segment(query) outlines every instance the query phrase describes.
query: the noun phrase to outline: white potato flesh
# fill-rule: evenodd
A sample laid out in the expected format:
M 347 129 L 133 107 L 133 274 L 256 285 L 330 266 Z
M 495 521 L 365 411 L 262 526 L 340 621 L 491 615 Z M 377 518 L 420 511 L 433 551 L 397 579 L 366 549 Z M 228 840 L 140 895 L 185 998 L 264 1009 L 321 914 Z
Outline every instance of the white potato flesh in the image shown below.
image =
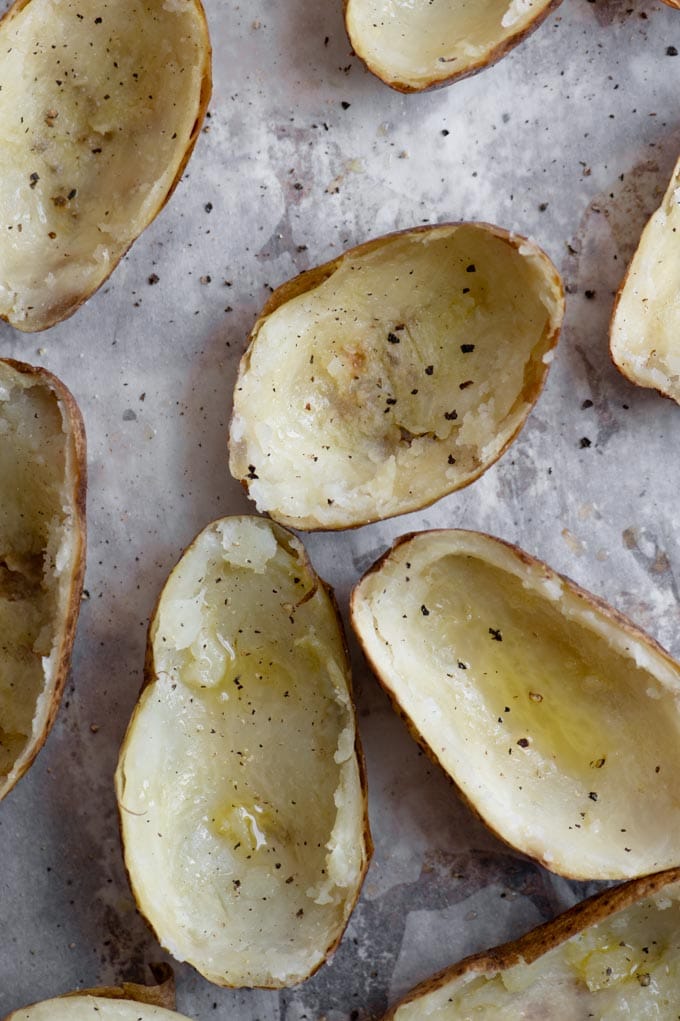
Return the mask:
M 483 975 L 475 968 L 400 1006 L 393 1015 L 394 1021 L 472 1021 L 516 1021 L 520 1018 L 549 1018 L 554 1021 L 596 1018 L 600 1021 L 620 1021 L 625 1018 L 641 1021 L 677 1021 L 680 977 L 680 888 L 677 883 L 586 928 L 528 964 L 522 960 L 502 971 L 493 968 L 493 961 Z
M 680 403 L 680 163 L 679 159 L 662 203 L 646 225 L 623 286 L 613 318 L 611 332 L 611 350 L 614 361 L 625 375 L 640 386 L 656 389 Z
M 12 788 L 35 755 L 55 711 L 55 699 L 63 683 L 80 597 L 84 540 L 80 486 L 84 469 L 76 433 L 81 427 L 80 420 L 75 421 L 65 395 L 55 391 L 49 378 L 0 361 L 0 475 L 3 497 L 0 503 L 0 799 Z
M 10 1015 L 5 1021 L 189 1021 L 184 1015 L 151 1004 L 122 999 L 91 995 L 78 995 L 57 998 L 41 1002 L 19 1010 Z
M 285 524 L 302 528 L 344 528 L 414 510 L 474 480 L 496 459 L 521 428 L 543 384 L 563 315 L 561 282 L 550 260 L 535 245 L 484 224 L 446 225 L 389 236 L 350 252 L 314 273 L 315 286 L 295 281 L 281 289 L 283 300 L 257 322 L 236 383 L 230 439 L 231 474 L 243 481 L 258 508 Z
M 555 871 L 578 878 L 609 879 L 637 876 L 679 864 L 680 856 L 680 797 L 675 779 L 680 768 L 680 668 L 644 634 L 537 561 L 488 536 L 468 531 L 423 533 L 397 545 L 385 561 L 362 579 L 353 596 L 353 623 L 379 677 L 431 751 L 484 820 L 508 842 Z
M 553 0 L 347 0 L 346 11 L 347 29 L 355 51 L 373 72 L 384 81 L 404 90 L 418 90 L 431 87 L 454 77 L 463 76 L 495 60 L 518 41 L 554 4 Z
M 0 315 L 22 330 L 41 330 L 66 317 L 105 280 L 127 249 L 160 209 L 175 183 L 190 148 L 209 79 L 210 48 L 202 9 L 196 0 L 19 0 L 0 25 Z
M 358 893 L 366 866 L 365 807 L 344 641 L 333 602 L 311 568 L 299 539 L 262 519 L 244 517 L 215 522 L 200 535 L 175 568 L 163 592 L 151 630 L 152 682 L 143 692 L 122 749 L 117 778 L 126 860 L 138 905 L 170 952 L 179 960 L 187 960 L 212 981 L 222 985 L 279 987 L 300 981 L 320 965 L 341 936 Z

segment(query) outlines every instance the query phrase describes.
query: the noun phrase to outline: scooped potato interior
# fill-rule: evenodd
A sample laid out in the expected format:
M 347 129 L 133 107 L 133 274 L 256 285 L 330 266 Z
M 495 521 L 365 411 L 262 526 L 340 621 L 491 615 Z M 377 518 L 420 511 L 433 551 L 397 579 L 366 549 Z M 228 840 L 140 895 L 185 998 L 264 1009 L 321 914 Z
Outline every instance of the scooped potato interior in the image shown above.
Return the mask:
M 389 3 L 379 0 L 347 0 L 346 18 L 349 35 L 356 52 L 381 79 L 398 87 L 417 90 L 429 87 L 452 77 L 469 73 L 496 58 L 544 14 L 552 0 L 393 0 Z
M 73 445 L 73 433 L 64 404 L 43 377 L 24 374 L 0 360 L 0 475 L 3 497 L 0 503 L 0 798 L 5 794 L 22 774 L 43 735 L 54 706 L 55 688 L 63 682 L 60 672 L 74 574 L 82 558 L 82 534 L 73 486 L 80 470 Z
M 472 481 L 497 458 L 521 426 L 542 385 L 562 316 L 561 284 L 551 263 L 538 249 L 480 224 L 437 227 L 378 239 L 284 288 L 272 311 L 264 310 L 242 364 L 234 398 L 230 465 L 233 475 L 244 480 L 258 508 L 287 524 L 305 528 L 345 527 L 412 510 Z
M 209 43 L 200 5 L 192 0 L 29 0 L 17 3 L 0 25 L 0 316 L 24 330 L 40 330 L 71 313 L 107 277 L 131 243 L 158 212 L 174 183 L 189 149 L 209 71 Z
M 185 1017 L 173 1011 L 149 1004 L 120 999 L 113 999 L 103 996 L 79 995 L 71 995 L 41 1002 L 14 1012 L 5 1021 L 94 1021 L 161 1021 L 188 1021 Z
M 529 963 L 525 962 L 541 952 L 541 940 L 551 938 L 546 930 L 536 932 L 533 947 L 524 939 L 524 958 L 500 971 L 491 958 L 484 969 L 482 963 L 448 982 L 437 983 L 438 987 L 401 1005 L 393 1014 L 394 1021 L 429 1018 L 435 1021 L 459 1021 L 470 1018 L 481 1021 L 515 1021 L 519 1018 L 549 1018 L 553 1021 L 573 1021 L 577 1018 L 630 1019 L 637 1021 L 677 1021 L 677 992 L 680 979 L 680 889 L 677 883 L 606 918 L 556 946 Z
M 175 958 L 187 960 L 217 984 L 280 986 L 300 981 L 321 964 L 341 935 L 358 892 L 367 860 L 362 785 L 355 747 L 355 723 L 348 687 L 348 665 L 335 608 L 311 569 L 298 539 L 260 519 L 243 518 L 220 521 L 204 531 L 180 562 L 165 587 L 151 631 L 152 682 L 143 693 L 122 750 L 117 779 L 127 865 L 140 908 Z
M 489 825 L 507 841 L 542 861 L 548 868 L 581 878 L 616 878 L 643 874 L 678 864 L 680 840 L 680 801 L 673 778 L 680 767 L 680 670 L 644 635 L 631 629 L 544 567 L 489 537 L 463 532 L 425 533 L 397 547 L 383 565 L 359 584 L 354 603 L 354 623 L 381 679 L 444 768 Z
M 612 356 L 622 372 L 638 385 L 657 389 L 680 403 L 680 303 L 677 298 L 680 287 L 680 160 L 661 205 L 646 225 L 623 286 L 612 322 L 611 341 Z

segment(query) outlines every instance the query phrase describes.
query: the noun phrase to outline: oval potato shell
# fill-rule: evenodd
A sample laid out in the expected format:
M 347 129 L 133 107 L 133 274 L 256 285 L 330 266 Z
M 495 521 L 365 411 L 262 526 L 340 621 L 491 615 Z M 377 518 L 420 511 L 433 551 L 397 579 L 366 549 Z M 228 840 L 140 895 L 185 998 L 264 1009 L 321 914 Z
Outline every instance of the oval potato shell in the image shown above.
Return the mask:
M 444 0 L 344 0 L 345 24 L 354 51 L 370 71 L 390 87 L 405 93 L 423 91 L 444 86 L 476 73 L 498 61 L 535 29 L 562 0 L 555 0 Z
M 404 537 L 360 580 L 351 597 L 351 621 L 374 671 L 417 738 L 445 770 L 477 813 L 502 839 L 555 872 L 577 879 L 631 878 L 680 863 L 680 810 L 675 781 L 680 765 L 680 666 L 647 635 L 610 607 L 517 548 L 482 533 L 443 529 Z
M 675 1021 L 680 960 L 680 870 L 676 869 L 635 880 L 591 898 L 518 940 L 467 958 L 416 987 L 386 1015 L 385 1021 L 418 1021 L 426 1017 L 432 1021 L 463 1021 L 472 1017 L 481 1021 L 515 1021 L 519 1018 L 548 1018 L 552 1021 L 574 1021 L 578 1018 L 655 1018 L 661 1021 Z
M 230 434 L 230 469 L 260 509 L 282 524 L 303 529 L 341 529 L 416 510 L 475 480 L 497 460 L 522 427 L 544 384 L 564 313 L 564 294 L 559 274 L 547 256 L 532 242 L 487 224 L 465 223 L 418 228 L 375 239 L 286 283 L 272 294 L 254 328 L 237 377 Z
M 630 381 L 640 386 L 654 389 L 680 403 L 680 308 L 677 295 L 680 288 L 680 162 L 679 158 L 662 202 L 646 225 L 617 297 L 612 318 L 610 333 L 610 352 L 615 365 Z
M 44 742 L 56 715 L 68 672 L 82 592 L 85 563 L 86 442 L 83 421 L 74 398 L 61 381 L 46 370 L 10 360 L 0 360 L 0 476 L 4 492 L 0 508 L 0 757 L 0 799 L 7 794 L 30 766 Z
M 72 314 L 108 277 L 132 243 L 160 211 L 177 184 L 199 134 L 211 91 L 210 42 L 201 0 L 17 0 L 0 22 L 0 121 L 3 127 L 3 144 L 0 148 L 0 317 L 23 331 L 42 331 Z
M 137 904 L 167 949 L 218 985 L 278 988 L 300 982 L 316 970 L 338 944 L 359 893 L 371 851 L 363 768 L 350 692 L 349 664 L 339 617 L 332 596 L 314 572 L 297 537 L 261 518 L 240 517 L 214 522 L 199 535 L 169 577 L 150 627 L 145 686 L 122 746 L 116 779 L 126 863 Z
M 3 1021 L 88 1021 L 94 1016 L 101 1021 L 174 1021 L 189 1021 L 174 1010 L 175 1002 L 174 975 L 168 965 L 160 964 L 151 969 L 158 984 L 150 986 L 127 982 L 118 987 L 106 987 L 76 991 L 14 1011 L 6 1017 Z

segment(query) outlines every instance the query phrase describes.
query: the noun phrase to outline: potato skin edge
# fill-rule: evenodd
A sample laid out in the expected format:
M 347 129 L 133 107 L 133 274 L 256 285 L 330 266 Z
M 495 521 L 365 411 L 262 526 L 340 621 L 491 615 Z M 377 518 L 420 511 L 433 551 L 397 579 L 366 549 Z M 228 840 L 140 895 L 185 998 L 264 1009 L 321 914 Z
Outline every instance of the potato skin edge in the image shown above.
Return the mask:
M 74 497 L 74 535 L 78 545 L 76 556 L 76 569 L 72 577 L 58 662 L 55 673 L 55 684 L 47 718 L 41 733 L 36 737 L 27 759 L 10 785 L 0 792 L 0 801 L 10 793 L 32 765 L 44 744 L 57 716 L 70 667 L 70 663 L 80 609 L 86 565 L 87 526 L 86 517 L 87 473 L 87 455 L 85 427 L 82 415 L 74 396 L 60 379 L 44 368 L 4 357 L 0 362 L 7 365 L 22 375 L 35 380 L 37 384 L 45 386 L 55 395 L 59 407 L 68 423 L 74 451 L 74 469 L 76 473 L 73 485 Z M 68 488 L 72 485 L 69 479 Z
M 575 869 L 569 870 L 551 861 L 546 863 L 540 856 L 517 845 L 500 833 L 486 818 L 482 811 L 462 790 L 421 734 L 401 705 L 398 698 L 380 672 L 355 621 L 355 610 L 359 597 L 359 588 L 368 577 L 379 572 L 395 551 L 415 538 L 453 532 L 482 537 L 510 551 L 523 565 L 540 569 L 544 577 L 560 579 L 573 594 L 587 605 L 598 609 L 608 620 L 658 654 L 675 670 L 679 670 L 680 666 L 658 642 L 622 613 L 599 597 L 583 588 L 567 576 L 555 571 L 545 562 L 527 553 L 517 545 L 484 532 L 467 529 L 451 529 L 441 528 L 407 533 L 396 539 L 390 548 L 363 574 L 350 593 L 350 621 L 359 645 L 374 676 L 386 694 L 395 712 L 404 722 L 411 736 L 432 762 L 438 766 L 450 782 L 459 798 L 498 840 L 527 859 L 535 861 L 547 870 L 570 880 L 581 881 L 593 880 L 593 876 Z M 624 879 L 628 882 L 638 882 L 637 878 L 630 880 L 617 874 L 598 878 L 604 880 Z
M 212 92 L 212 50 L 208 24 L 202 0 L 192 0 L 198 14 L 205 41 L 205 55 L 200 93 L 195 122 L 184 153 L 174 178 L 156 210 L 147 220 L 112 265 L 108 273 L 95 287 L 79 297 L 57 303 L 35 326 L 25 321 L 17 322 L 8 315 L 0 315 L 1 321 L 24 333 L 40 333 L 68 319 L 104 285 L 133 245 L 162 211 L 168 202 L 179 183 L 197 142 L 207 111 Z M 0 29 L 14 19 L 30 4 L 32 0 L 15 0 L 11 7 L 0 17 Z
M 663 389 L 641 381 L 626 367 L 618 361 L 614 352 L 614 326 L 617 312 L 630 276 L 634 262 L 641 246 L 643 236 L 652 218 L 661 206 L 659 206 L 648 217 L 642 229 L 638 243 L 626 269 L 623 279 L 616 292 L 609 322 L 609 339 L 608 350 L 611 362 L 619 373 L 629 382 L 638 388 L 651 390 L 660 396 L 677 404 L 679 403 L 674 396 Z M 680 0 L 662 0 L 675 9 L 680 10 Z M 680 159 L 671 175 L 671 180 L 680 166 Z
M 306 549 L 302 543 L 303 564 L 317 580 L 315 591 L 320 586 L 328 595 L 336 616 L 348 669 L 348 686 L 351 703 L 355 718 L 355 739 L 354 748 L 358 764 L 362 798 L 363 820 L 364 859 L 358 879 L 356 893 L 351 901 L 346 921 L 338 935 L 325 951 L 322 959 L 304 976 L 294 983 L 285 983 L 245 986 L 216 981 L 206 976 L 194 965 L 189 962 L 190 966 L 212 984 L 219 988 L 236 989 L 247 988 L 269 990 L 293 988 L 305 982 L 316 974 L 332 957 L 342 940 L 362 891 L 363 885 L 374 851 L 368 812 L 368 790 L 366 764 L 358 726 L 358 715 L 354 699 L 348 641 L 334 589 L 318 575 L 312 564 Z M 147 635 L 143 681 L 121 745 L 118 762 L 122 759 L 139 706 L 139 699 L 146 689 L 154 684 L 157 678 L 153 653 L 152 632 L 158 613 L 160 602 L 170 577 L 185 555 L 189 553 L 205 530 L 225 518 L 217 518 L 199 531 L 181 553 L 162 586 L 149 621 Z M 128 864 L 128 855 L 123 834 L 122 817 L 124 810 L 121 801 L 117 796 L 118 827 L 123 856 L 124 868 L 138 913 L 156 940 L 165 948 L 161 937 L 139 905 Z M 278 524 L 291 538 L 298 538 L 289 530 Z M 255 515 L 234 515 L 234 517 L 255 517 Z
M 518 939 L 467 957 L 449 968 L 445 968 L 416 986 L 384 1015 L 383 1021 L 392 1021 L 400 1007 L 407 1005 L 453 981 L 470 973 L 500 973 L 523 961 L 530 964 L 590 926 L 601 922 L 615 913 L 662 890 L 665 886 L 680 881 L 680 868 L 675 868 L 638 878 L 590 897 L 552 920 L 533 929 Z
M 418 225 L 376 237 L 346 250 L 334 259 L 305 271 L 280 285 L 269 297 L 252 327 L 239 363 L 235 385 L 237 387 L 242 374 L 247 368 L 251 348 L 265 319 L 289 301 L 315 288 L 332 276 L 343 260 L 367 254 L 389 244 L 394 239 L 442 230 L 472 227 L 484 230 L 517 250 L 525 243 L 531 246 L 545 263 L 546 277 L 550 271 L 552 282 L 558 289 L 556 323 L 554 330 L 545 337 L 545 355 L 554 350 L 558 344 L 564 319 L 566 304 L 564 286 L 561 275 L 548 255 L 538 244 L 521 234 L 481 221 L 446 221 L 441 223 Z M 550 365 L 546 363 L 532 388 L 517 395 L 524 399 L 528 407 L 517 427 L 494 457 L 482 465 L 476 473 L 462 482 L 457 483 L 425 501 L 419 500 L 385 517 L 378 515 L 354 522 L 321 524 L 314 518 L 297 519 L 267 511 L 263 514 L 284 527 L 309 532 L 330 532 L 352 530 L 366 525 L 426 509 L 445 497 L 474 483 L 505 454 L 524 427 L 547 381 Z M 234 412 L 232 404 L 228 433 L 228 446 L 230 447 Z M 239 482 L 250 499 L 249 484 L 247 478 L 240 478 Z
M 444 78 L 432 78 L 421 85 L 416 86 L 400 80 L 383 77 L 356 48 L 350 35 L 347 16 L 350 0 L 343 0 L 343 19 L 348 37 L 354 53 L 368 71 L 390 88 L 403 94 L 410 94 L 434 91 L 475 75 L 496 63 L 534 32 L 549 15 L 561 4 L 562 0 L 552 0 L 525 28 L 489 50 L 486 55 L 467 67 Z M 674 6 L 674 0 L 664 0 Z

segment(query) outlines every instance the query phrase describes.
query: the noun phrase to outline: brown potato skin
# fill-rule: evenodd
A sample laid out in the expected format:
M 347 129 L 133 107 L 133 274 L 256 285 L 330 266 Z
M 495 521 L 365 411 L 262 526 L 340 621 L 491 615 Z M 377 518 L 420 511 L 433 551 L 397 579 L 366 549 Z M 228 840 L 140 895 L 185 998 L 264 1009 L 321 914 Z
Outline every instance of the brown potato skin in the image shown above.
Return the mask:
M 75 991 L 63 994 L 58 998 L 66 998 L 88 996 L 94 996 L 107 999 L 127 1000 L 172 1010 L 176 1008 L 174 973 L 171 967 L 165 963 L 148 966 L 157 984 L 152 986 L 142 985 L 135 983 L 125 983 L 117 987 L 99 987 Z M 2 1021 L 13 1021 L 18 1013 L 31 1007 L 24 1007 L 6 1016 Z
M 345 258 L 365 255 L 378 249 L 393 239 L 449 228 L 474 227 L 486 230 L 493 236 L 504 241 L 511 247 L 517 249 L 524 243 L 531 244 L 554 268 L 553 282 L 558 286 L 560 298 L 559 322 L 547 341 L 546 353 L 553 350 L 558 343 L 565 312 L 565 292 L 561 276 L 544 250 L 524 236 L 482 221 L 447 221 L 442 223 L 420 225 L 383 235 L 346 250 L 334 259 L 312 268 L 281 284 L 269 297 L 257 318 L 248 338 L 244 352 L 240 360 L 236 385 L 249 360 L 250 347 L 263 321 L 287 302 L 317 287 L 330 277 Z M 547 363 L 536 384 L 517 395 L 528 403 L 527 413 L 497 455 L 481 466 L 478 472 L 461 484 L 456 485 L 416 506 L 411 506 L 392 515 L 396 517 L 425 509 L 451 493 L 471 485 L 503 456 L 522 430 L 545 385 L 549 369 Z M 316 525 L 280 518 L 270 513 L 265 513 L 283 527 L 315 532 L 352 530 L 383 519 L 378 515 L 352 524 Z M 244 491 L 249 496 L 248 479 L 239 479 Z M 229 441 L 234 413 L 232 406 L 228 434 Z
M 44 744 L 58 712 L 70 665 L 70 660 L 80 608 L 86 564 L 86 544 L 87 532 L 86 519 L 87 463 L 86 435 L 82 415 L 74 397 L 62 382 L 46 369 L 11 359 L 0 359 L 0 363 L 6 364 L 23 375 L 33 379 L 37 385 L 41 385 L 52 391 L 65 412 L 71 433 L 75 457 L 74 467 L 76 475 L 73 481 L 74 497 L 74 513 L 78 546 L 76 561 L 77 566 L 72 578 L 67 611 L 57 669 L 55 685 L 48 716 L 42 732 L 35 741 L 29 757 L 11 786 L 0 795 L 0 800 L 9 793 L 29 768 Z
M 327 948 L 323 959 L 301 980 L 300 984 L 315 975 L 324 964 L 328 963 L 340 944 L 360 896 L 364 880 L 373 855 L 374 847 L 369 820 L 367 775 L 364 753 L 357 725 L 354 748 L 358 763 L 362 794 L 363 832 L 365 847 L 365 859 L 357 887 L 357 892 L 348 914 L 347 921 L 335 941 Z M 334 589 L 317 574 L 303 545 L 304 565 L 312 574 L 316 580 L 314 588 L 304 596 L 299 605 L 309 600 L 320 587 L 327 593 L 336 615 L 348 666 L 350 662 L 347 639 Z M 151 634 L 165 586 L 157 598 L 151 617 L 147 634 L 143 680 L 138 697 L 157 680 Z M 122 820 L 123 806 L 118 802 L 118 826 L 123 854 L 125 872 L 140 916 L 159 943 L 163 946 L 162 938 L 148 918 L 143 913 L 138 903 L 127 860 L 127 852 L 123 835 Z M 189 545 L 182 551 L 168 577 L 186 554 L 190 551 L 204 530 L 222 519 L 213 521 L 200 530 Z M 138 710 L 136 704 L 131 717 L 121 747 L 121 756 L 125 747 L 128 735 Z M 265 985 L 248 987 L 258 989 L 281 989 L 292 987 L 283 985 Z M 351 674 L 351 670 L 348 680 L 350 697 L 355 711 Z M 224 982 L 219 984 L 218 988 L 245 988 Z M 297 538 L 292 532 L 277 525 L 293 538 Z
M 663 2 L 674 9 L 680 9 L 680 0 L 663 0 Z
M 496 63 L 537 29 L 550 13 L 560 5 L 563 0 L 552 0 L 543 11 L 539 12 L 534 19 L 526 28 L 497 45 L 485 57 L 461 71 L 455 72 L 443 79 L 434 78 L 420 86 L 413 86 L 401 81 L 382 77 L 355 48 L 353 52 L 368 71 L 389 87 L 403 94 L 409 94 L 433 91 L 450 85 L 456 82 L 475 75 Z M 350 0 L 343 0 L 343 12 L 346 30 L 349 38 L 349 29 L 347 15 Z M 680 6 L 680 0 L 663 0 L 673 6 Z
M 491 825 L 477 806 L 471 802 L 442 764 L 437 755 L 420 734 L 415 725 L 403 710 L 396 696 L 381 675 L 355 623 L 355 608 L 359 585 L 370 575 L 378 572 L 382 566 L 400 546 L 417 536 L 441 534 L 446 534 L 450 529 L 433 529 L 422 532 L 411 532 L 399 537 L 393 544 L 364 574 L 350 594 L 350 620 L 359 644 L 374 675 L 387 695 L 394 710 L 404 722 L 411 735 L 425 753 L 446 775 L 460 799 L 497 839 L 523 856 L 536 861 L 547 870 L 568 879 L 579 881 L 589 880 L 590 876 L 557 868 L 553 863 L 544 861 L 540 851 L 531 852 L 517 846 L 500 833 Z M 625 633 L 642 642 L 660 655 L 674 670 L 680 670 L 680 666 L 658 642 L 627 617 L 599 597 L 585 590 L 565 575 L 559 574 L 543 561 L 530 555 L 516 545 L 487 533 L 466 529 L 456 529 L 477 536 L 483 536 L 506 548 L 524 565 L 540 569 L 545 578 L 559 578 L 572 593 L 588 606 L 594 606 Z
M 665 886 L 680 881 L 680 867 L 630 881 L 591 897 L 551 921 L 532 930 L 517 940 L 468 957 L 449 968 L 443 970 L 418 985 L 389 1010 L 382 1021 L 392 1021 L 399 1008 L 455 980 L 471 973 L 482 975 L 502 972 L 521 962 L 530 964 L 592 925 L 600 923 L 615 913 L 662 890 Z
M 165 207 L 179 183 L 199 137 L 212 93 L 212 50 L 207 20 L 202 0 L 192 0 L 197 10 L 205 35 L 206 53 L 198 108 L 194 125 L 186 149 L 175 176 L 165 196 L 156 210 L 113 264 L 109 272 L 94 289 L 82 295 L 76 295 L 53 306 L 42 325 L 32 326 L 14 322 L 7 316 L 0 315 L 0 319 L 22 332 L 39 333 L 71 317 L 106 282 L 135 242 Z M 31 0 L 16 0 L 0 19 L 0 29 L 6 21 L 11 21 L 26 7 L 30 4 Z

